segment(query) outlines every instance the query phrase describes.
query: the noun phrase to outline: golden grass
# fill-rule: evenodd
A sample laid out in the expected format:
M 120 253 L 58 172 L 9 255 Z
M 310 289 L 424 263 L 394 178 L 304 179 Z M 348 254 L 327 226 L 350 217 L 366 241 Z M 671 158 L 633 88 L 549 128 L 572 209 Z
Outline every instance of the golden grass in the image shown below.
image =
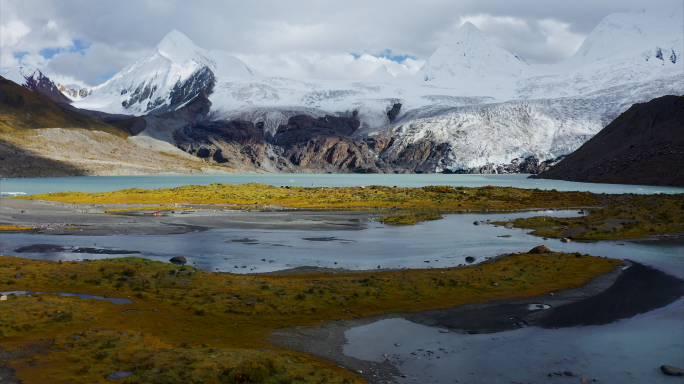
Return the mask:
M 0 231 L 8 231 L 27 230 L 32 228 L 30 227 L 13 225 L 0 225 Z
M 56 262 L 0 257 L 0 290 L 25 290 L 51 292 L 74 292 L 135 299 L 135 303 L 117 305 L 104 301 L 42 295 L 0 301 L 0 325 L 4 349 L 10 350 L 42 338 L 55 339 L 55 345 L 64 351 L 11 363 L 19 378 L 28 382 L 73 382 L 74 375 L 84 382 L 104 382 L 103 374 L 110 370 L 136 369 L 136 378 L 147 377 L 159 369 L 169 375 L 181 374 L 177 367 L 164 366 L 164 361 L 181 361 L 188 382 L 229 382 L 230 372 L 243 361 L 256 360 L 256 364 L 270 357 L 279 367 L 272 377 L 285 381 L 320 382 L 325 374 L 329 383 L 363 381 L 331 363 L 270 345 L 266 338 L 272 332 L 282 327 L 319 324 L 323 321 L 401 311 L 416 311 L 498 299 L 536 296 L 585 284 L 592 277 L 611 271 L 621 261 L 576 254 L 552 253 L 543 255 L 515 254 L 492 263 L 465 268 L 372 272 L 318 273 L 280 276 L 217 274 L 198 271 L 192 274 L 187 266 L 178 278 L 167 273 L 178 266 L 134 257 L 77 262 Z M 90 344 L 79 344 L 69 340 L 77 333 L 86 334 Z M 274 350 L 273 354 L 257 354 L 262 349 Z M 103 330 L 95 334 L 87 333 L 89 329 Z M 20 271 L 25 279 L 13 278 Z M 141 360 L 134 356 L 151 356 Z M 104 350 L 100 359 L 95 355 Z M 113 338 L 112 345 L 103 348 Z
M 410 213 L 408 214 L 391 215 L 380 219 L 378 221 L 385 224 L 400 225 L 409 225 L 424 221 L 431 221 L 436 220 L 443 219 L 442 215 L 431 213 Z
M 381 186 L 321 188 L 289 187 L 280 187 L 257 183 L 239 185 L 224 184 L 194 185 L 163 189 L 129 189 L 111 192 L 95 193 L 68 192 L 15 197 L 77 203 L 118 204 L 204 204 L 231 205 L 244 208 L 271 206 L 314 209 L 350 209 L 389 208 L 460 211 L 465 210 L 485 210 L 561 207 L 578 207 L 599 205 L 600 195 L 582 192 L 563 192 L 505 187 L 487 187 L 475 188 L 440 186 L 434 186 L 419 188 L 396 188 Z

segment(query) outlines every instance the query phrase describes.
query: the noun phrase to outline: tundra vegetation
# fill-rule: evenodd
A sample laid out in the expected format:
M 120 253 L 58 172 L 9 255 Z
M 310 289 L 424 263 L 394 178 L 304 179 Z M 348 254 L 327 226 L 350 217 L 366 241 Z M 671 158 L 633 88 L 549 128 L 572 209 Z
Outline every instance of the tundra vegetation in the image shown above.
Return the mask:
M 135 372 L 131 376 L 121 379 L 121 383 L 166 383 L 181 380 L 190 383 L 363 383 L 363 379 L 331 362 L 271 345 L 268 340 L 269 334 L 284 327 L 317 325 L 323 322 L 393 312 L 416 311 L 498 299 L 536 296 L 585 284 L 591 278 L 608 272 L 622 263 L 618 260 L 568 253 L 514 254 L 490 263 L 461 268 L 388 271 L 267 275 L 244 275 L 213 273 L 135 257 L 67 262 L 34 260 L 0 256 L 0 291 L 73 292 L 135 300 L 128 304 L 118 305 L 102 300 L 92 300 L 46 294 L 10 295 L 8 300 L 0 301 L 0 338 L 5 359 L 22 382 L 79 383 L 106 382 L 105 376 L 114 371 Z
M 513 227 L 534 229 L 533 234 L 546 237 L 565 238 L 584 240 L 631 239 L 657 235 L 678 234 L 684 233 L 684 195 L 680 194 L 674 195 L 658 194 L 660 195 L 617 195 L 609 196 L 604 207 L 596 210 L 585 216 L 569 218 L 558 218 L 539 216 L 513 220 Z M 497 222 L 493 224 L 502 225 L 506 222 Z

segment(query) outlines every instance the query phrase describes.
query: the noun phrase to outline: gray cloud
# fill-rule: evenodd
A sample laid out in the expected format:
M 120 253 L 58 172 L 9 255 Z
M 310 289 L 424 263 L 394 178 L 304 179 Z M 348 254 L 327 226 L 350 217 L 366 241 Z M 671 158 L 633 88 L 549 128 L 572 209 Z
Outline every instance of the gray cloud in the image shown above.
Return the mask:
M 172 29 L 179 29 L 199 46 L 209 49 L 220 49 L 239 56 L 262 72 L 308 78 L 361 78 L 387 62 L 377 57 L 389 50 L 395 55 L 409 55 L 423 61 L 466 20 L 470 20 L 498 45 L 536 63 L 554 63 L 569 57 L 602 18 L 611 13 L 655 8 L 674 9 L 682 0 L 577 0 L 572 2 L 541 0 L 496 0 L 486 1 L 466 0 L 384 1 L 350 0 L 343 2 L 315 0 L 194 1 L 168 0 L 123 0 L 104 2 L 85 0 L 1 0 L 0 20 L 2 44 L 0 67 L 4 70 L 20 64 L 17 52 L 29 52 L 21 62 L 42 66 L 53 75 L 92 85 L 102 82 L 102 76 L 121 69 L 152 47 Z M 52 60 L 41 59 L 40 50 L 70 47 L 76 39 L 92 44 L 86 51 L 57 53 Z M 413 61 L 403 66 L 388 63 L 392 73 L 409 73 L 415 70 Z M 375 60 L 354 59 L 348 62 L 349 54 L 376 56 Z

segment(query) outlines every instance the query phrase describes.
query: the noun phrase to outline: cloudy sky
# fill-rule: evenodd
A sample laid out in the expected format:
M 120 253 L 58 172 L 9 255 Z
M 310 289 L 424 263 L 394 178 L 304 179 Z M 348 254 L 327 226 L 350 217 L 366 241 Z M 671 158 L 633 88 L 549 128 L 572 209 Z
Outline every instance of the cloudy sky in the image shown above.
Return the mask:
M 200 47 L 223 50 L 235 55 L 263 74 L 298 78 L 361 79 L 383 64 L 394 74 L 413 74 L 445 39 L 466 21 L 472 22 L 500 47 L 518 54 L 531 63 L 555 63 L 570 57 L 601 19 L 610 13 L 660 9 L 675 9 L 682 0 L 401 0 L 384 1 L 368 0 L 327 1 L 323 0 L 233 0 L 229 1 L 131 0 L 0 0 L 0 69 L 3 73 L 18 65 L 37 66 L 59 83 L 92 86 L 101 83 L 151 49 L 171 30 L 178 29 Z

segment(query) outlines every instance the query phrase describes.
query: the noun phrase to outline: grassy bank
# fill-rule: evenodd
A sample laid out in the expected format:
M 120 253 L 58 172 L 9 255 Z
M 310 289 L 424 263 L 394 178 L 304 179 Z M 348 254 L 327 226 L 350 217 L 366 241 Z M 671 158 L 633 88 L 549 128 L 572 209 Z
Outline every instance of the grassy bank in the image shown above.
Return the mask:
M 684 195 L 661 195 L 639 195 L 611 196 L 607 206 L 596 210 L 586 216 L 574 218 L 555 218 L 543 216 L 539 216 L 523 219 L 517 219 L 513 221 L 514 227 L 535 229 L 532 233 L 540 236 L 560 238 L 568 237 L 573 239 L 588 240 L 625 239 L 643 238 L 649 236 L 684 232 Z M 506 222 L 498 222 L 494 224 L 502 225 Z
M 551 253 L 547 254 L 514 254 L 491 263 L 464 268 L 367 272 L 321 273 L 276 276 L 219 274 L 138 258 L 123 258 L 76 262 L 56 262 L 0 257 L 0 291 L 25 290 L 49 292 L 75 292 L 136 300 L 130 304 L 116 305 L 106 301 L 49 295 L 15 296 L 0 302 L 0 342 L 19 378 L 27 382 L 105 382 L 104 375 L 114 371 L 130 371 L 136 374 L 119 381 L 126 383 L 151 382 L 170 382 L 180 378 L 191 383 L 241 383 L 262 381 L 276 383 L 340 383 L 363 382 L 361 378 L 331 363 L 270 345 L 266 338 L 272 332 L 283 327 L 316 325 L 326 321 L 400 311 L 416 311 L 505 298 L 530 297 L 585 284 L 592 277 L 611 271 L 620 261 L 578 254 Z
M 348 209 L 388 208 L 430 210 L 484 210 L 595 206 L 600 204 L 602 196 L 584 192 L 565 192 L 490 186 L 474 188 L 443 186 L 433 186 L 418 188 L 397 188 L 381 186 L 355 187 L 310 187 L 280 187 L 256 183 L 238 185 L 226 184 L 194 185 L 163 189 L 131 189 L 102 193 L 91 193 L 69 192 L 16 197 L 76 203 L 107 204 L 201 204 L 232 205 L 238 208 L 249 208 L 270 206 L 313 209 L 320 208 Z

